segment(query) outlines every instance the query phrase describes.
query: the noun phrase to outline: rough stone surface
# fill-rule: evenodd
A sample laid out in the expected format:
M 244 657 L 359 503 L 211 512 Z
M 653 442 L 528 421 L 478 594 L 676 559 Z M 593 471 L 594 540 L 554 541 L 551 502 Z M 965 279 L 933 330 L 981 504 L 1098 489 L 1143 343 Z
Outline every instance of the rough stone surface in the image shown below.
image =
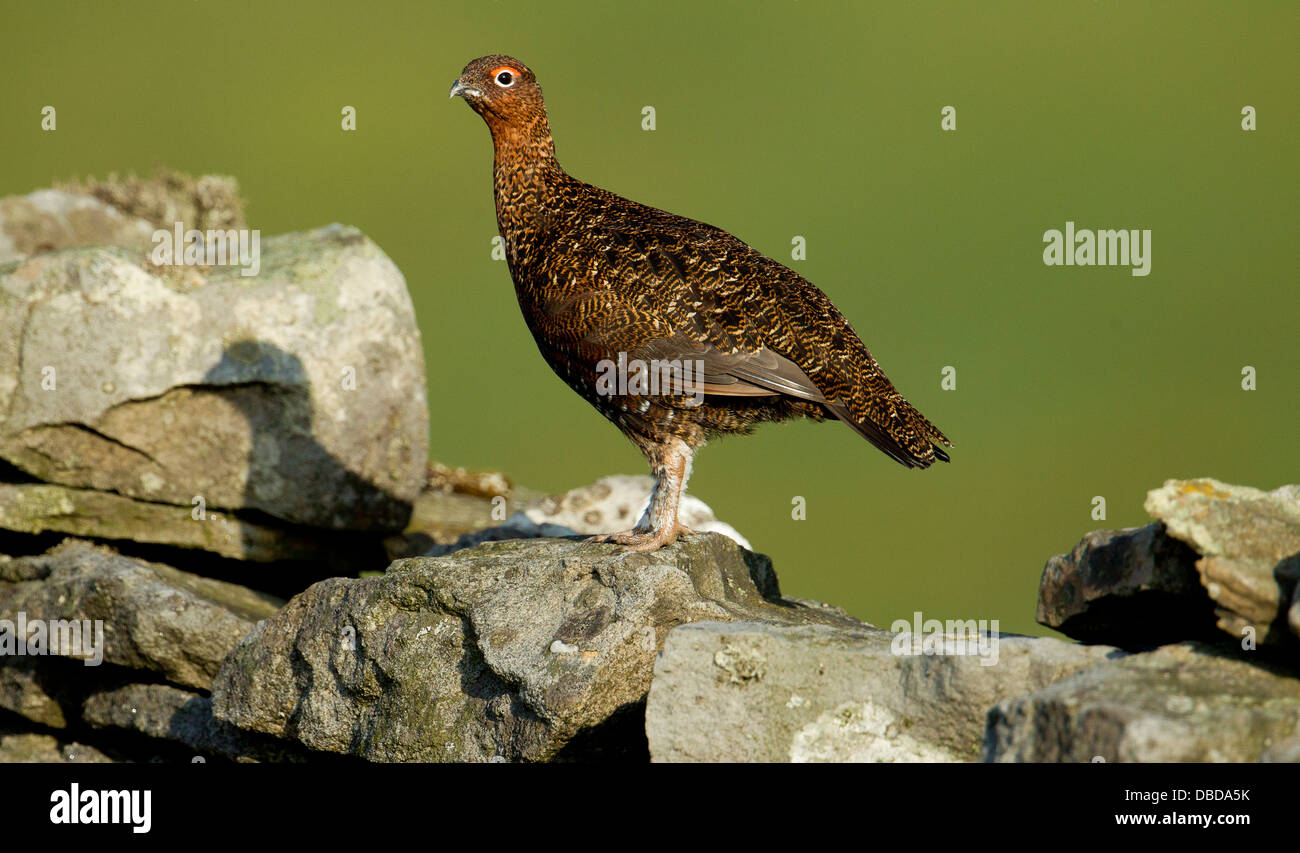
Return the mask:
M 650 554 L 625 553 L 613 546 L 556 540 L 490 542 L 443 557 L 399 560 L 381 577 L 327 580 L 314 585 L 253 631 L 231 655 L 212 686 L 216 717 L 248 730 L 292 738 L 315 750 L 361 755 L 374 761 L 440 761 L 543 760 L 560 757 L 568 744 L 624 715 L 635 714 L 648 689 L 657 652 L 670 628 L 689 621 L 767 618 L 785 623 L 860 624 L 836 611 L 781 600 L 770 562 L 715 533 L 684 538 L 675 545 Z
M 1082 641 L 1112 643 L 1127 647 L 1160 644 L 1191 639 L 1207 639 L 1217 636 L 1213 602 L 1208 598 L 1196 568 L 1197 554 L 1183 542 L 1168 537 L 1159 522 L 1139 528 L 1095 531 L 1086 535 L 1070 553 L 1051 558 L 1045 566 L 1039 588 L 1037 622 Z
M 14 712 L 33 722 L 55 729 L 65 728 L 76 717 L 81 698 L 80 694 L 99 679 L 89 673 L 76 671 L 73 667 L 84 666 L 78 662 L 55 662 L 31 656 L 0 656 L 0 707 Z
M 525 509 L 525 514 L 536 523 L 562 525 L 580 534 L 591 535 L 629 529 L 635 526 L 648 505 L 654 481 L 650 476 L 616 475 L 602 478 L 593 484 L 572 490 L 562 495 L 548 497 Z M 717 519 L 712 509 L 702 501 L 690 495 L 683 495 L 680 507 L 680 522 L 695 531 L 721 533 L 745 548 L 752 549 L 748 541 L 730 525 Z
M 984 759 L 1002 762 L 1232 762 L 1259 760 L 1272 746 L 1300 734 L 1300 683 L 1295 672 L 1244 660 L 1209 646 L 1186 642 L 1090 667 L 1043 689 L 1000 703 L 989 712 Z
M 1275 763 L 1300 763 L 1300 734 L 1273 743 L 1263 751 L 1260 757 L 1260 762 Z
M 1255 641 L 1269 643 L 1294 642 L 1300 635 L 1300 612 L 1291 613 L 1300 575 L 1300 486 L 1290 485 L 1268 492 L 1244 486 L 1230 485 L 1209 478 L 1188 481 L 1170 480 L 1163 487 L 1149 492 L 1144 506 L 1149 513 L 1164 522 L 1170 536 L 1186 542 L 1202 557 L 1196 563 L 1204 587 L 1217 605 L 1218 627 L 1239 640 L 1253 631 Z
M 208 509 L 254 509 L 291 522 L 321 527 L 383 531 L 402 529 L 426 475 L 427 423 L 423 358 L 418 329 L 402 275 L 377 246 L 354 228 L 336 226 L 261 240 L 261 272 L 245 278 L 237 266 L 195 268 L 181 281 L 123 249 L 74 249 L 44 254 L 0 268 L 0 457 L 38 480 L 189 507 L 199 495 Z
M 666 762 L 779 762 L 846 761 L 869 762 L 967 761 L 977 759 L 987 710 L 996 701 L 1047 685 L 1079 669 L 1123 653 L 1106 646 L 1083 646 L 1046 638 L 1000 637 L 996 663 L 984 667 L 975 655 L 895 654 L 895 635 L 865 626 L 787 626 L 754 622 L 727 624 L 700 622 L 672 630 L 656 665 L 645 718 L 652 760 Z
M 157 672 L 176 684 L 207 689 L 227 653 L 261 620 L 273 614 L 280 602 L 239 586 L 186 573 L 165 565 L 125 557 L 107 549 L 71 539 L 43 555 L 0 561 L 0 618 L 16 622 L 21 611 L 29 624 L 38 620 L 103 620 L 103 661 Z
M 11 763 L 111 763 L 113 759 L 96 748 L 71 741 L 62 741 L 52 735 L 14 730 L 0 724 L 0 764 Z
M 0 265 L 44 252 L 80 247 L 103 246 L 117 246 L 145 253 L 150 247 L 154 226 L 143 219 L 123 214 L 113 206 L 87 195 L 54 189 L 44 189 L 25 195 L 0 199 Z
M 97 728 L 113 727 L 130 730 L 154 738 L 180 743 L 200 753 L 214 754 L 241 762 L 302 760 L 304 753 L 281 741 L 244 732 L 212 717 L 211 698 L 167 685 L 157 684 L 131 684 L 116 689 L 92 694 L 85 699 L 81 719 Z
M 64 728 L 67 724 L 67 719 L 61 704 L 39 679 L 39 672 L 24 659 L 23 663 L 7 660 L 0 664 L 0 707 L 13 711 L 30 720 L 52 728 Z
M 329 531 L 312 535 L 278 526 L 261 524 L 218 510 L 205 510 L 197 520 L 195 508 L 142 501 L 111 493 L 42 483 L 0 484 L 0 528 L 23 533 L 37 534 L 49 531 L 75 536 L 202 549 L 230 558 L 260 562 L 283 560 L 326 560 L 347 544 L 333 540 Z
M 417 556 L 443 556 L 487 542 L 551 538 L 562 538 L 576 536 L 575 531 L 561 525 L 549 523 L 537 524 L 530 519 L 522 512 L 516 512 L 502 524 L 462 535 L 453 543 L 446 545 L 433 545 L 428 547 L 424 553 Z

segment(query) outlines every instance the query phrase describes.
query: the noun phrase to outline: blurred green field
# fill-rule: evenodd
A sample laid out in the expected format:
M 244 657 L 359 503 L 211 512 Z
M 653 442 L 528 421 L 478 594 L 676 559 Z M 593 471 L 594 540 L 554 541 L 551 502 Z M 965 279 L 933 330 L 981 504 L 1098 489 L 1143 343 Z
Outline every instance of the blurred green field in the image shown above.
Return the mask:
M 1300 479 L 1296 208 L 1300 5 L 1293 2 L 835 3 L 422 3 L 310 4 L 275 2 L 5 3 L 0 120 L 0 196 L 31 191 L 58 178 L 171 168 L 237 175 L 249 200 L 249 224 L 268 235 L 340 221 L 363 228 L 404 270 L 417 307 L 428 360 L 433 456 L 453 464 L 505 470 L 519 483 L 558 492 L 615 472 L 644 472 L 640 454 L 545 367 L 519 315 L 506 265 L 489 257 L 494 226 L 489 135 L 480 120 L 446 90 L 469 58 L 510 52 L 534 68 L 546 91 L 560 161 L 573 175 L 641 201 L 726 228 L 816 282 L 848 316 L 902 392 L 954 439 L 953 465 L 909 473 L 838 424 L 790 423 L 704 449 L 690 489 L 774 558 L 786 592 L 834 602 L 883 625 L 921 610 L 929 618 L 1000 619 L 1002 629 L 1033 633 L 1035 590 L 1044 561 L 1095 527 L 1145 524 L 1144 493 L 1169 478 L 1206 475 L 1267 488 Z M 1152 229 L 1153 265 L 1147 278 L 1120 267 L 1045 267 L 1041 234 L 1070 220 L 1080 227 Z M 40 130 L 41 107 L 57 106 L 57 131 Z M 342 106 L 357 107 L 357 132 L 340 130 Z M 957 131 L 940 132 L 941 108 L 956 106 Z M 807 261 L 790 261 L 792 236 L 807 238 Z M 1258 110 L 1258 131 L 1240 129 L 1242 106 Z M 1258 390 L 1241 390 L 1242 366 L 1256 368 Z M 1093 496 L 1108 499 L 1107 521 L 1091 519 Z M 956 368 L 957 390 L 940 390 L 943 367 Z M 641 130 L 644 105 L 656 107 L 657 130 Z M 793 497 L 806 498 L 807 520 L 791 520 Z

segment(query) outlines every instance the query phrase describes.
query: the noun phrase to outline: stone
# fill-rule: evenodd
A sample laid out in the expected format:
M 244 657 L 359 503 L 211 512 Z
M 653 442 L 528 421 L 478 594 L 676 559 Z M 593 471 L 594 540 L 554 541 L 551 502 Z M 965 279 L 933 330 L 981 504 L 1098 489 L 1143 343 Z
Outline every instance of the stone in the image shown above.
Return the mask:
M 546 497 L 523 511 L 535 523 L 561 525 L 583 535 L 593 535 L 629 529 L 635 526 L 648 505 L 654 482 L 652 477 L 645 475 L 615 475 L 602 478 L 591 484 L 560 495 Z M 710 507 L 694 496 L 683 494 L 679 510 L 681 524 L 698 532 L 715 532 L 727 536 L 744 548 L 753 550 L 748 541 L 730 525 L 718 520 Z
M 212 686 L 215 717 L 244 729 L 293 739 L 313 750 L 358 755 L 373 761 L 561 761 L 572 744 L 602 741 L 605 757 L 645 755 L 644 733 L 637 722 L 664 637 L 674 626 L 691 621 L 765 618 L 792 624 L 861 624 L 830 608 L 809 607 L 781 597 L 769 559 L 743 550 L 719 534 L 704 534 L 649 554 L 627 553 L 611 545 L 547 539 L 489 542 L 442 557 L 395 561 L 382 576 L 321 581 L 294 598 L 274 616 L 258 625 L 230 655 Z
M 1050 558 L 1044 569 L 1038 592 L 1037 622 L 1081 641 L 1113 643 L 1128 648 L 1155 645 L 1191 639 L 1209 639 L 1217 636 L 1213 603 L 1207 595 L 1196 568 L 1197 554 L 1187 545 L 1166 535 L 1163 524 L 1157 522 L 1140 528 L 1092 531 L 1070 553 Z
M 31 721 L 53 729 L 63 729 L 77 719 L 83 692 L 90 686 L 102 680 L 98 675 L 92 676 L 86 671 L 77 672 L 76 667 L 86 669 L 80 662 L 51 660 L 30 656 L 2 655 L 0 659 L 0 707 L 18 714 Z
M 123 556 L 109 549 L 70 539 L 47 553 L 0 562 L 0 618 L 16 623 L 21 613 L 29 626 L 36 621 L 63 620 L 102 621 L 102 656 L 104 662 L 155 672 L 175 684 L 207 690 L 228 652 L 261 620 L 275 613 L 280 601 L 234 584 L 194 575 L 165 565 Z
M 1300 614 L 1293 603 L 1300 577 L 1300 486 L 1290 485 L 1268 492 L 1206 478 L 1194 480 L 1171 480 L 1148 494 L 1144 508 L 1164 523 L 1169 535 L 1190 545 L 1201 556 L 1196 565 L 1203 585 L 1216 604 L 1219 628 L 1238 640 L 1249 637 L 1256 643 L 1291 644 L 1300 636 Z
M 1198 643 L 1183 643 L 1110 661 L 1085 669 L 1042 689 L 1001 702 L 989 711 L 983 758 L 990 762 L 1254 762 L 1276 744 L 1300 734 L 1300 682 L 1295 671 L 1243 659 L 1220 648 Z
M 197 230 L 242 228 L 246 225 L 244 212 L 245 202 L 240 193 L 238 182 L 233 176 L 211 174 L 194 176 L 158 165 L 149 177 L 139 177 L 133 174 L 122 177 L 113 172 L 103 179 L 92 177 L 57 183 L 55 189 L 75 195 L 88 197 L 108 205 L 126 216 L 147 221 L 152 228 L 171 229 L 179 221 L 184 228 Z M 110 240 L 85 245 L 126 245 Z
M 1276 741 L 1266 748 L 1260 755 L 1259 761 L 1269 763 L 1300 763 L 1300 734 L 1291 737 Z
M 282 741 L 247 733 L 213 718 L 210 697 L 162 684 L 131 684 L 115 689 L 91 694 L 84 701 L 82 720 L 95 728 L 118 728 L 136 732 L 154 738 L 179 743 L 200 753 L 225 757 L 242 763 L 260 761 L 301 761 L 306 753 Z
M 229 558 L 259 562 L 286 560 L 327 561 L 350 544 L 328 530 L 310 535 L 300 529 L 258 523 L 221 510 L 206 510 L 197 517 L 194 508 L 138 500 L 113 493 L 41 483 L 0 484 L 0 528 L 23 533 L 38 534 L 49 531 L 80 537 L 127 541 L 206 550 Z
M 896 635 L 867 626 L 789 625 L 749 621 L 732 623 L 698 622 L 671 631 L 655 667 L 646 713 L 646 727 L 652 761 L 661 762 L 968 762 L 978 758 L 988 707 L 999 700 L 1042 687 L 1073 672 L 1121 653 L 1108 646 L 1084 646 L 1047 638 L 999 636 L 996 665 L 984 666 L 976 655 L 901 654 Z
M 443 556 L 487 542 L 568 537 L 576 535 L 574 531 L 561 525 L 549 523 L 538 524 L 534 522 L 523 512 L 516 512 L 498 526 L 487 528 L 460 536 L 454 543 L 446 545 L 431 544 L 421 556 Z
M 191 508 L 257 511 L 291 523 L 327 528 L 382 532 L 401 531 L 425 480 L 428 432 L 423 353 L 408 291 L 401 273 L 381 250 L 355 228 L 334 226 L 261 240 L 259 274 L 245 277 L 238 266 L 186 267 L 185 278 L 122 249 L 82 248 L 43 254 L 0 268 L 0 457 L 36 480 Z
M 13 763 L 111 763 L 114 759 L 98 749 L 73 741 L 63 741 L 53 735 L 16 730 L 0 724 L 0 764 Z
M 26 195 L 0 199 L 0 265 L 27 258 L 39 253 L 79 247 L 118 246 L 145 254 L 151 247 L 154 225 L 141 218 L 123 213 L 117 208 L 90 195 L 57 189 L 42 189 Z

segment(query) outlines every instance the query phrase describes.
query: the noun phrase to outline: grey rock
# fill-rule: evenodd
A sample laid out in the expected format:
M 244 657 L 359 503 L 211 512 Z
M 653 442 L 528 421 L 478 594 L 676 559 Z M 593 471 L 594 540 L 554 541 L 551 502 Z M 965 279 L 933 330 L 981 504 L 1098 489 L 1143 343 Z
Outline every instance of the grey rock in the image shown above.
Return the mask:
M 1234 762 L 1259 760 L 1273 745 L 1300 734 L 1300 682 L 1295 672 L 1237 658 L 1211 646 L 1188 642 L 1099 664 L 1035 692 L 999 703 L 989 711 L 984 760 L 1002 762 Z
M 1170 480 L 1161 488 L 1148 493 L 1145 510 L 1165 523 L 1169 535 L 1187 543 L 1201 556 L 1196 565 L 1204 587 L 1215 603 L 1219 627 L 1238 640 L 1251 635 L 1257 643 L 1293 643 L 1300 634 L 1300 612 L 1291 614 L 1300 574 L 1300 486 L 1285 486 L 1270 493 L 1206 478 L 1186 481 Z
M 1213 604 L 1201 583 L 1196 567 L 1197 553 L 1184 543 L 1167 536 L 1161 522 L 1139 528 L 1094 531 L 1086 535 L 1070 553 L 1050 558 L 1044 569 L 1038 593 L 1037 622 L 1082 641 L 1111 643 L 1129 647 L 1217 637 Z
M 537 524 L 522 512 L 516 512 L 499 526 L 487 528 L 460 536 L 455 543 L 447 545 L 430 545 L 422 556 L 443 556 L 487 542 L 549 538 L 562 538 L 576 535 L 574 531 L 562 525 L 549 523 Z
M 43 254 L 0 269 L 0 458 L 42 481 L 121 494 L 139 500 L 190 507 L 200 497 L 207 509 L 255 509 L 289 522 L 339 529 L 394 531 L 403 528 L 426 477 L 427 425 L 423 356 L 410 299 L 401 273 L 376 245 L 354 228 L 335 226 L 262 240 L 260 272 L 245 278 L 238 267 L 189 268 L 188 279 L 166 272 L 124 249 L 75 249 Z
M 90 687 L 103 681 L 99 674 L 74 661 L 58 661 L 32 656 L 2 655 L 0 659 L 0 707 L 14 712 L 33 722 L 55 729 L 63 729 L 78 718 L 83 695 Z
M 669 629 L 690 621 L 767 618 L 792 624 L 857 624 L 833 610 L 807 607 L 781 599 L 770 562 L 715 533 L 684 538 L 675 545 L 650 554 L 625 553 L 613 546 L 558 540 L 489 542 L 439 558 L 397 560 L 382 577 L 328 580 L 315 584 L 250 633 L 227 660 L 212 687 L 215 716 L 240 728 L 295 739 L 313 750 L 360 755 L 374 761 L 470 761 L 563 759 L 566 747 L 619 720 L 635 719 L 649 688 L 655 658 Z
M 1300 734 L 1291 737 L 1276 741 L 1266 748 L 1260 755 L 1259 761 L 1269 763 L 1300 763 Z
M 236 585 L 183 572 L 165 565 L 135 559 L 72 539 L 42 555 L 0 562 L 0 618 L 16 623 L 22 613 L 29 625 L 39 620 L 102 620 L 103 661 L 127 667 L 153 671 L 180 685 L 207 689 L 227 653 L 251 630 L 256 622 L 273 614 L 279 601 Z
M 285 560 L 327 561 L 353 544 L 332 531 L 319 531 L 310 536 L 298 529 L 260 523 L 221 510 L 206 510 L 199 514 L 194 508 L 138 500 L 112 493 L 42 483 L 0 484 L 0 528 L 33 535 L 49 531 L 75 536 L 201 549 L 234 559 L 262 562 Z
M 113 759 L 96 748 L 73 741 L 64 741 L 49 734 L 21 731 L 0 724 L 0 764 L 13 763 L 111 763 Z
M 652 760 L 660 762 L 855 762 L 972 761 L 978 756 L 988 707 L 999 700 L 1038 688 L 1120 653 L 1107 646 L 1083 646 L 1045 638 L 999 637 L 995 664 L 984 666 L 976 655 L 897 654 L 912 647 L 895 639 L 900 636 L 866 626 L 784 625 L 756 622 L 697 622 L 671 631 L 655 668 L 646 713 L 646 727 Z
M 23 259 L 39 253 L 70 248 L 100 246 L 116 246 L 144 253 L 150 248 L 154 226 L 143 219 L 124 214 L 113 206 L 88 195 L 53 189 L 44 189 L 25 195 L 0 199 L 0 265 Z
M 53 695 L 50 687 L 41 682 L 39 670 L 30 658 L 6 658 L 0 658 L 0 707 L 13 711 L 30 720 L 52 728 L 64 728 L 67 724 L 67 716 L 60 701 Z
M 180 743 L 200 753 L 213 754 L 241 762 L 270 761 L 301 761 L 306 753 L 282 741 L 247 733 L 213 718 L 210 698 L 167 685 L 157 684 L 131 684 L 116 689 L 92 694 L 85 699 L 81 718 L 95 728 L 113 727 L 137 732 L 150 737 Z

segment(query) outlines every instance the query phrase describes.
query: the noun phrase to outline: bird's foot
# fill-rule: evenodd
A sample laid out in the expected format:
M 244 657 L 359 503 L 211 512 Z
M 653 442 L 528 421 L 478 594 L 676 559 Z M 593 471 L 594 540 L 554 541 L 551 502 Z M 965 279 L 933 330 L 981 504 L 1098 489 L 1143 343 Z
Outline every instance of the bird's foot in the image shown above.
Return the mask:
M 634 529 L 589 537 L 586 542 L 607 542 L 623 546 L 623 550 L 629 552 L 649 552 L 674 543 L 682 535 L 692 535 L 694 531 L 680 524 L 663 525 L 655 530 Z

